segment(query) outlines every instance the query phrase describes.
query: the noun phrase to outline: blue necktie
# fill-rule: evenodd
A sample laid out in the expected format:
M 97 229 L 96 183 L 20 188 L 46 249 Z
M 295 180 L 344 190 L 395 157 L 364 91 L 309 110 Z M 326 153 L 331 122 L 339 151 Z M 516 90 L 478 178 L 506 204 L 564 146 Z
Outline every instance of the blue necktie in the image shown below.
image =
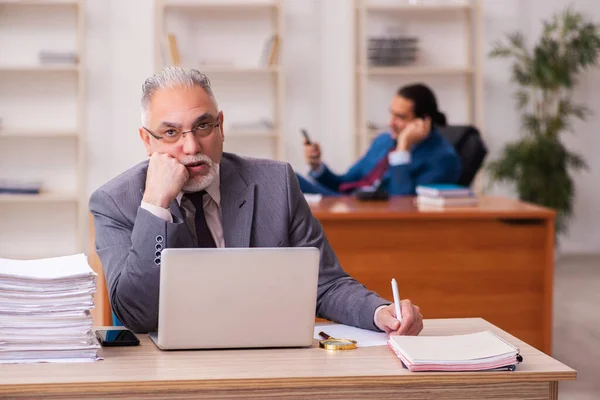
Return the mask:
M 207 193 L 203 189 L 203 191 L 191 193 L 187 193 L 186 196 L 191 200 L 194 205 L 196 210 L 195 217 L 195 228 L 197 236 L 198 242 L 198 247 L 203 248 L 215 248 L 217 247 L 207 224 L 204 212 L 203 205 L 203 196 Z

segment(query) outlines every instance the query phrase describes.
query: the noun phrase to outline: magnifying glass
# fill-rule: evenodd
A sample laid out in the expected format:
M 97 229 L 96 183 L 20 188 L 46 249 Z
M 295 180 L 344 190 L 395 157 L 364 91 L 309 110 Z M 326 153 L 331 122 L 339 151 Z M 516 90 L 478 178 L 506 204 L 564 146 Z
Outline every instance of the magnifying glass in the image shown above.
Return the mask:
M 338 338 L 334 338 L 322 331 L 318 334 L 324 339 L 319 342 L 321 348 L 328 350 L 349 350 L 357 348 L 357 342 L 353 340 L 347 339 Z

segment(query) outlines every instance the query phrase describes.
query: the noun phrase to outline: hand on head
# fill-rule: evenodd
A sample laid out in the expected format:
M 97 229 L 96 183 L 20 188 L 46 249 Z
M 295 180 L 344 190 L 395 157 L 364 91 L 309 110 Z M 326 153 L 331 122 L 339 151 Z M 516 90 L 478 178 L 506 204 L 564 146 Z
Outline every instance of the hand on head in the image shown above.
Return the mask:
M 424 119 L 416 119 L 408 123 L 408 124 L 400 134 L 398 139 L 397 150 L 402 151 L 410 151 L 411 147 L 419 143 L 424 140 L 428 136 L 431 129 L 431 120 L 428 116 Z

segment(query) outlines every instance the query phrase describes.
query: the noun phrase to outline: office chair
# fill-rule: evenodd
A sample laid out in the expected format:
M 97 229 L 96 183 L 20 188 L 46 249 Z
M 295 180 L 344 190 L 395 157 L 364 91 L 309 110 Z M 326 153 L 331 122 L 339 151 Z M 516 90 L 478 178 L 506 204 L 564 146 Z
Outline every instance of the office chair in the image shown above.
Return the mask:
M 455 149 L 461 160 L 462 168 L 461 174 L 457 183 L 463 186 L 469 187 L 478 171 L 479 171 L 488 152 L 487 148 L 484 143 L 478 130 L 472 126 L 446 126 L 437 128 L 440 133 Z
M 114 313 L 115 312 L 112 312 L 112 316 L 113 326 L 123 326 L 123 325 Z

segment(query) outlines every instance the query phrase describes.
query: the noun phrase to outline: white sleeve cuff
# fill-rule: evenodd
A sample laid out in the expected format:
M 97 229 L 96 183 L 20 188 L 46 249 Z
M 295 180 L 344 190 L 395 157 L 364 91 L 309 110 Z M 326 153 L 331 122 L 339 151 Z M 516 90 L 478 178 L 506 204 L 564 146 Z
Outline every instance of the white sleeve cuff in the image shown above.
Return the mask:
M 381 305 L 375 310 L 374 317 L 374 322 L 375 326 L 376 326 L 380 329 L 381 329 L 377 324 L 376 322 L 377 318 L 376 318 L 378 314 L 383 308 L 387 307 L 387 305 Z
M 143 201 L 141 203 L 141 207 L 157 217 L 171 223 L 173 222 L 173 218 L 169 210 L 166 209 Z
M 318 169 L 314 170 L 313 169 L 310 173 L 311 177 L 318 178 L 324 173 L 325 169 L 325 164 L 323 163 L 321 163 Z
M 395 151 L 390 153 L 389 152 L 388 161 L 389 159 L 389 164 L 393 166 L 407 164 L 411 162 L 411 157 L 410 152 L 406 151 Z

